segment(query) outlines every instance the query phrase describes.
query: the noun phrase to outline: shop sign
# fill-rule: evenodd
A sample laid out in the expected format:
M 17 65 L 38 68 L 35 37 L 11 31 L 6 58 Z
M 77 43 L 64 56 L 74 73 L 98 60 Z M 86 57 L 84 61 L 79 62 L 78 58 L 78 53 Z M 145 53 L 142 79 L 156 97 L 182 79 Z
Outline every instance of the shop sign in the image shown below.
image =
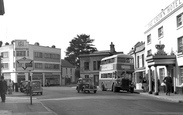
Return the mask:
M 19 71 L 28 71 L 33 70 L 33 60 L 29 59 L 25 57 L 16 61 L 16 70 Z

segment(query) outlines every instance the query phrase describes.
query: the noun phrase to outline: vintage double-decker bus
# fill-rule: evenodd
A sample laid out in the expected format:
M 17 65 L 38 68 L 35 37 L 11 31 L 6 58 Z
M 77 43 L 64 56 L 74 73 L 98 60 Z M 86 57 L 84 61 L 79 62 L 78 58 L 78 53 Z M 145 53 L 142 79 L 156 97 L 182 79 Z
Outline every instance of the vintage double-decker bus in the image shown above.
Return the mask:
M 117 54 L 107 57 L 103 58 L 101 61 L 99 76 L 99 86 L 103 91 L 106 90 L 110 90 L 115 92 L 119 92 L 120 90 L 124 90 L 128 91 L 133 92 L 133 88 L 131 84 L 132 80 L 133 72 L 134 72 L 134 68 L 133 57 L 129 55 L 123 54 Z

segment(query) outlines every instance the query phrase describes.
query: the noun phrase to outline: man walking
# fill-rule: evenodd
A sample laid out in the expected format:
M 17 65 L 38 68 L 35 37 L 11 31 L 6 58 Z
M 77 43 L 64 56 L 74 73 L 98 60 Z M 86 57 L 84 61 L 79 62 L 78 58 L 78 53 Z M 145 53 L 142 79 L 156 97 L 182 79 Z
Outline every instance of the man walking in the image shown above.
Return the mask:
M 5 102 L 6 98 L 7 87 L 7 83 L 4 79 L 4 76 L 1 76 L 0 85 L 0 93 L 2 102 Z
M 170 94 L 172 86 L 172 79 L 169 75 L 165 77 L 164 80 L 163 80 L 166 85 L 166 95 L 169 95 L 170 97 Z

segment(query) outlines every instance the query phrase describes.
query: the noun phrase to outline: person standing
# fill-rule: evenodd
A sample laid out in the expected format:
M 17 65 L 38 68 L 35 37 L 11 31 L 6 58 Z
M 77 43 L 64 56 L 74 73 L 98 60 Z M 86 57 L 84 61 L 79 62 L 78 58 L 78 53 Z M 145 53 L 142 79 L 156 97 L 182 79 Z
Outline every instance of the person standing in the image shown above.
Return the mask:
M 7 87 L 7 83 L 4 79 L 4 76 L 1 76 L 0 85 L 0 93 L 2 102 L 5 102 L 6 98 Z
M 165 77 L 164 80 L 163 80 L 166 86 L 166 95 L 169 95 L 170 97 L 170 93 L 172 86 L 172 79 L 169 75 Z

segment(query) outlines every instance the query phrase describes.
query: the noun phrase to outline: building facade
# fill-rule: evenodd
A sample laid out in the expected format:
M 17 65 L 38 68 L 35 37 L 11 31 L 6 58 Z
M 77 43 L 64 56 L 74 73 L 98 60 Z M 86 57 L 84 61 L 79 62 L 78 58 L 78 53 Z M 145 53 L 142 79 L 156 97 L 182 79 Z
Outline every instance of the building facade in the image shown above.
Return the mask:
M 133 77 L 134 75 L 133 82 L 135 83 L 136 87 L 136 89 L 142 89 L 142 80 L 146 77 L 146 73 L 145 58 L 145 42 L 137 42 L 132 49 L 128 54 L 133 56 L 134 60 L 134 72 Z
M 100 67 L 101 59 L 105 57 L 113 55 L 119 53 L 124 53 L 122 52 L 116 52 L 115 49 L 114 45 L 111 41 L 110 48 L 110 50 L 103 51 L 99 51 L 89 54 L 83 54 L 79 56 L 80 60 L 80 77 L 83 78 L 91 78 L 95 84 L 95 85 L 99 85 L 99 75 Z
M 62 75 L 61 74 L 62 81 L 61 85 L 67 85 L 73 83 L 77 82 L 76 81 L 75 72 L 76 69 L 75 66 L 74 66 L 67 61 L 62 59 L 61 62 L 62 63 L 61 67 L 61 71 Z
M 171 4 L 164 9 L 154 18 L 148 23 L 146 27 L 144 32 L 146 40 L 145 49 L 147 66 L 146 69 L 146 73 L 148 73 L 149 79 L 150 80 L 155 80 L 155 85 L 154 90 L 155 94 L 158 94 L 157 88 L 158 86 L 157 80 L 161 80 L 160 81 L 161 84 L 165 76 L 169 75 L 172 77 L 173 81 L 173 85 L 172 92 L 176 93 L 177 89 L 177 87 L 180 87 L 183 83 L 183 32 L 183 4 L 183 0 L 174 0 Z M 149 87 L 149 92 L 152 93 L 153 89 L 151 89 L 152 87 L 151 81 L 148 82 L 150 82 Z
M 28 79 L 36 80 L 40 80 L 42 81 L 42 85 L 45 86 L 49 83 L 51 85 L 61 85 L 61 59 L 60 61 L 61 55 L 61 49 L 53 47 L 34 45 L 28 43 L 27 40 L 15 40 L 14 43 L 0 47 L 0 51 L 2 58 L 2 63 L 3 67 L 2 68 L 2 72 L 4 75 L 5 79 L 10 79 L 14 81 L 14 83 L 19 83 L 24 80 L 30 80 Z

